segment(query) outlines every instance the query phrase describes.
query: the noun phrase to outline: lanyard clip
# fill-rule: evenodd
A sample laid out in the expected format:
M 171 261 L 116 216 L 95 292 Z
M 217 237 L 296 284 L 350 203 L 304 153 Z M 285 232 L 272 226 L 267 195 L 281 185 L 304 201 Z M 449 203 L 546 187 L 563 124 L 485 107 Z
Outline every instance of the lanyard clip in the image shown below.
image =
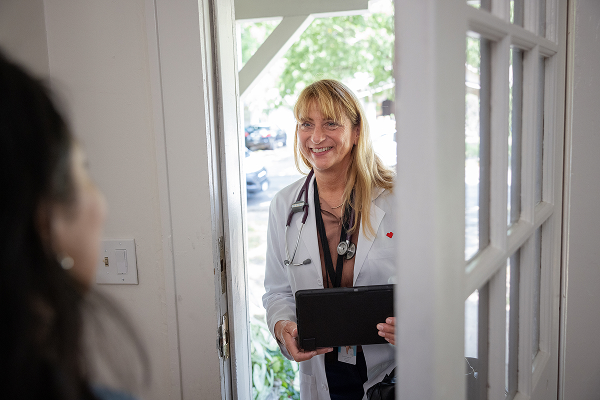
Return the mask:
M 294 202 L 291 207 L 292 213 L 295 213 L 303 211 L 305 206 L 306 206 L 306 202 L 302 201 L 303 200 L 299 200 L 295 202 Z

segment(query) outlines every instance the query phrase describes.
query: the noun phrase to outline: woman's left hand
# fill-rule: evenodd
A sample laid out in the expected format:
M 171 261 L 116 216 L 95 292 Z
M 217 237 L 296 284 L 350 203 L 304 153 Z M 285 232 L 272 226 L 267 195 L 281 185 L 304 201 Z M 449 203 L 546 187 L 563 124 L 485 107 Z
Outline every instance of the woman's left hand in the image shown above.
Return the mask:
M 395 345 L 395 317 L 388 317 L 385 322 L 386 323 L 381 323 L 377 325 L 378 332 L 379 336 L 383 337 L 391 344 Z

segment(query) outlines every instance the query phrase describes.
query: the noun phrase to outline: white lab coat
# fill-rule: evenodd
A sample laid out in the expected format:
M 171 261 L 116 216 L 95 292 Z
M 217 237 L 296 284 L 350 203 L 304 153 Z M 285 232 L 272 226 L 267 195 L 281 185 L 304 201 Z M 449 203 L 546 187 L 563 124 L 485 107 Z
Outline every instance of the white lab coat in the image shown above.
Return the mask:
M 300 266 L 284 266 L 285 254 L 285 226 L 292 204 L 296 199 L 305 179 L 303 178 L 278 192 L 270 205 L 265 278 L 266 293 L 263 297 L 263 304 L 266 309 L 268 327 L 273 334 L 276 321 L 285 320 L 296 322 L 294 297 L 297 290 L 323 288 L 323 280 L 317 236 L 314 201 L 314 189 L 312 179 L 308 191 L 309 212 L 300 240 L 294 262 L 299 263 L 310 257 L 312 263 Z M 361 286 L 394 283 L 394 255 L 397 239 L 394 235 L 395 220 L 393 198 L 389 191 L 375 188 L 370 211 L 371 223 L 376 233 L 375 238 L 366 238 L 361 227 L 358 240 L 354 270 L 354 286 Z M 301 400 L 330 400 L 324 364 L 324 355 L 318 355 L 307 361 L 300 363 L 300 378 Z M 368 388 L 383 379 L 395 366 L 395 347 L 389 344 L 363 346 L 369 380 L 364 384 L 365 396 Z M 289 250 L 291 257 L 297 240 L 303 212 L 294 215 L 287 234 Z M 284 346 L 280 345 L 282 353 L 287 357 L 291 358 Z

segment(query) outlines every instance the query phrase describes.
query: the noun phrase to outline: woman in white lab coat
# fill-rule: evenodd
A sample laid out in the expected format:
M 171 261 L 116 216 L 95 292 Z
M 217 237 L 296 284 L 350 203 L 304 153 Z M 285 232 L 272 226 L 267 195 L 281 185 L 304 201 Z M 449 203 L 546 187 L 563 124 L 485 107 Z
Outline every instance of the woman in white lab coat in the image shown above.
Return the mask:
M 284 356 L 300 362 L 300 383 L 301 399 L 362 399 L 369 387 L 382 380 L 395 366 L 395 318 L 391 316 L 374 327 L 390 344 L 358 346 L 348 363 L 348 358 L 338 358 L 331 348 L 304 351 L 299 348 L 295 339 L 297 335 L 294 296 L 297 290 L 386 284 L 393 283 L 394 271 L 394 250 L 396 246 L 394 204 L 391 194 L 394 173 L 384 165 L 374 153 L 364 112 L 355 95 L 344 85 L 334 80 L 320 80 L 303 89 L 294 109 L 297 124 L 294 145 L 296 166 L 302 164 L 312 171 L 308 176 L 283 189 L 274 197 L 270 208 L 265 279 L 266 292 L 263 298 L 269 329 L 277 340 Z M 307 208 L 297 203 L 295 213 L 290 212 L 292 204 L 300 200 L 308 203 Z M 348 244 L 340 250 L 338 243 Z

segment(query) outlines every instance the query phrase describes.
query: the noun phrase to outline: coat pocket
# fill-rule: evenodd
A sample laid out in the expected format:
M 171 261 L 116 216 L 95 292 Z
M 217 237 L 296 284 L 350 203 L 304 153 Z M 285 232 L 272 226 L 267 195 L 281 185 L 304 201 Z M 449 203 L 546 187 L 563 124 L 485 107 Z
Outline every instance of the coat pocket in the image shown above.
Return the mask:
M 396 263 L 397 259 L 396 254 L 396 248 L 380 248 L 378 249 L 372 248 L 367 256 L 366 264 L 368 265 L 369 284 L 373 285 L 390 284 L 395 283 Z
M 316 378 L 314 375 L 308 375 L 303 373 L 299 370 L 300 378 L 300 400 L 318 400 L 318 395 L 317 391 Z

